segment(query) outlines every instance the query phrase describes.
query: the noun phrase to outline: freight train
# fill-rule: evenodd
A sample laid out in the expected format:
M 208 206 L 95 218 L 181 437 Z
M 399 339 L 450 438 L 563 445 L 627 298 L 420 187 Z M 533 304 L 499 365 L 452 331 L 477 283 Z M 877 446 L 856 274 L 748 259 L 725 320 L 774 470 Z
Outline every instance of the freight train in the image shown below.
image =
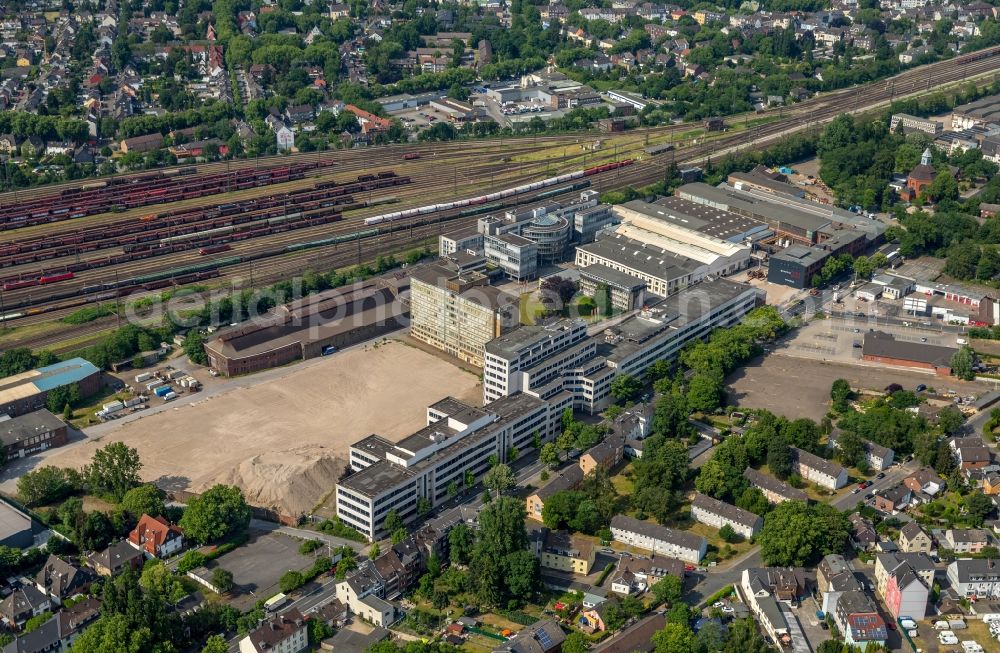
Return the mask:
M 626 166 L 633 163 L 634 159 L 626 159 L 621 161 L 614 162 L 554 177 L 485 195 L 456 201 L 425 206 L 407 210 L 375 216 L 365 219 L 365 225 L 373 225 L 451 209 L 484 204 L 526 193 Z

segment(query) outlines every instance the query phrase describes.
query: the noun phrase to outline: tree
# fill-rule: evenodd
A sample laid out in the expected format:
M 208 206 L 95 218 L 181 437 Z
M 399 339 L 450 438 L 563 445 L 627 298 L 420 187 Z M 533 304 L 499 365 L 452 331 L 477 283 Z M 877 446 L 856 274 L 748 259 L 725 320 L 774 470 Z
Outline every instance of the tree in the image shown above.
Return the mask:
M 680 600 L 683 594 L 683 582 L 680 578 L 670 575 L 666 575 L 653 585 L 651 589 L 656 599 L 657 603 L 664 603 L 672 605 Z
M 448 535 L 450 561 L 454 564 L 468 564 L 473 552 L 475 541 L 475 537 L 473 532 L 465 523 L 458 523 L 450 531 Z
M 534 557 L 534 572 L 529 571 L 527 558 L 518 554 L 527 553 L 528 540 L 524 522 L 526 517 L 524 503 L 512 497 L 501 496 L 484 507 L 480 514 L 480 531 L 469 564 L 475 592 L 481 602 L 488 606 L 504 605 L 509 599 L 523 599 L 521 593 L 529 590 L 531 586 L 527 582 L 530 573 L 537 573 L 537 561 Z M 508 586 L 508 574 L 513 574 L 519 583 L 516 587 Z
M 560 457 L 555 444 L 551 442 L 548 442 L 543 445 L 539 454 L 539 461 L 553 469 L 558 466 L 560 462 Z
M 418 515 L 423 516 L 427 515 L 430 511 L 432 509 L 432 505 L 430 499 L 424 496 L 420 496 L 417 501 L 416 508 Z
M 653 635 L 653 641 L 655 645 L 654 653 L 689 653 L 694 650 L 695 637 L 693 632 L 687 624 L 667 623 L 663 630 L 659 631 Z
M 980 527 L 984 521 L 993 511 L 994 507 L 992 501 L 989 496 L 979 492 L 973 492 L 966 497 L 965 503 L 969 519 L 973 526 Z
M 865 447 L 864 441 L 856 432 L 850 431 L 843 431 L 837 439 L 837 454 L 840 460 L 845 466 L 852 467 L 856 467 L 866 460 Z
M 37 506 L 59 501 L 76 492 L 80 491 L 82 484 L 79 473 L 74 470 L 48 466 L 44 466 L 38 469 L 23 474 L 17 481 L 17 489 L 19 498 L 28 506 Z
M 228 593 L 234 586 L 233 574 L 229 571 L 220 567 L 216 567 L 212 573 L 212 584 L 217 588 L 220 593 Z
M 786 480 L 792 471 L 792 466 L 791 453 L 788 445 L 781 437 L 777 437 L 771 440 L 767 450 L 767 463 L 770 470 L 777 478 Z
M 574 631 L 567 635 L 562 647 L 562 653 L 586 653 L 588 646 L 586 637 L 580 631 Z
M 379 557 L 380 553 L 381 553 L 379 543 L 375 542 L 371 547 L 369 551 L 369 559 L 374 560 Z
M 405 524 L 395 509 L 390 509 L 385 518 L 383 525 L 383 529 L 387 532 L 392 533 L 399 529 L 404 528 Z
M 121 500 L 120 507 L 133 516 L 137 518 L 143 515 L 160 516 L 165 513 L 164 494 L 158 487 L 152 484 L 142 484 L 127 491 Z
M 120 502 L 128 491 L 141 483 L 139 472 L 142 466 L 137 449 L 129 447 L 121 442 L 113 442 L 96 451 L 89 466 L 84 468 L 84 476 L 88 485 L 93 492 L 112 498 L 115 502 Z
M 484 485 L 493 492 L 498 497 L 516 485 L 516 478 L 510 467 L 504 464 L 498 464 L 493 467 L 484 475 L 483 480 Z
M 804 566 L 815 562 L 824 555 L 841 552 L 846 544 L 850 529 L 847 517 L 828 504 L 817 504 L 810 506 L 798 501 L 786 501 L 775 507 L 768 515 L 763 528 L 757 538 L 765 564 L 781 566 Z
M 634 399 L 642 390 L 642 383 L 639 379 L 627 374 L 622 374 L 615 377 L 612 381 L 610 388 L 611 395 L 619 402 L 625 402 Z
M 840 412 L 844 412 L 848 406 L 848 401 L 851 397 L 853 392 L 849 382 L 845 379 L 837 379 L 832 383 L 831 392 L 832 406 L 835 411 Z
M 968 345 L 964 345 L 951 357 L 950 364 L 953 374 L 957 377 L 964 380 L 972 380 L 976 377 L 973 368 L 975 361 L 975 355 L 972 349 Z
M 690 409 L 696 411 L 709 412 L 713 411 L 719 407 L 722 399 L 724 382 L 722 371 L 716 368 L 697 373 L 691 378 L 688 387 L 687 399 Z
M 950 436 L 958 432 L 961 428 L 965 420 L 964 416 L 958 409 L 953 406 L 947 406 L 938 413 L 937 419 L 937 423 L 939 427 L 945 435 Z
M 214 486 L 199 497 L 195 497 L 190 500 L 179 524 L 186 537 L 201 543 L 206 543 L 221 539 L 229 535 L 245 530 L 249 525 L 252 514 L 240 488 L 220 484 Z
M 200 365 L 208 365 L 208 357 L 204 349 L 205 337 L 203 333 L 200 329 L 191 329 L 184 342 L 184 350 L 186 354 L 193 363 Z
M 279 581 L 279 588 L 283 593 L 287 593 L 299 588 L 305 583 L 305 578 L 301 572 L 294 570 L 290 570 L 282 575 Z
M 739 538 L 738 534 L 733 528 L 730 524 L 724 524 L 719 530 L 719 535 L 725 542 L 730 543 L 736 542 Z
M 211 636 L 206 642 L 206 643 L 202 650 L 202 653 L 228 653 L 229 649 L 228 643 L 226 642 L 225 638 L 217 634 Z

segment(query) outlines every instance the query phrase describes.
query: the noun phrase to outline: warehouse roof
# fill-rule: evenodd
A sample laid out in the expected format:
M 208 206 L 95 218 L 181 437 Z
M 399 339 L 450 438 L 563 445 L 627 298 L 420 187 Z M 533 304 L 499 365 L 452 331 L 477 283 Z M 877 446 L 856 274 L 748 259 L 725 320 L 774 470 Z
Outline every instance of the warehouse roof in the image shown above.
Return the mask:
M 650 206 L 664 207 L 665 211 L 657 213 L 657 217 L 682 227 L 700 232 L 722 240 L 728 240 L 735 236 L 741 236 L 748 232 L 766 229 L 766 224 L 759 220 L 704 204 L 700 204 L 689 200 L 674 196 L 656 199 Z M 624 205 L 631 208 L 634 203 L 630 202 Z
M 593 264 L 583 268 L 580 272 L 582 276 L 604 283 L 613 288 L 629 290 L 634 290 L 646 287 L 646 282 L 636 277 L 624 272 L 619 271 L 602 264 Z
M 597 257 L 613 261 L 621 266 L 655 278 L 669 280 L 687 276 L 697 271 L 703 264 L 695 260 L 618 234 L 607 233 L 591 244 L 580 245 L 578 249 L 589 253 Z
M 862 351 L 863 356 L 869 356 L 898 359 L 924 363 L 940 367 L 949 367 L 951 358 L 958 350 L 956 348 L 944 346 L 898 340 L 891 334 L 884 332 L 876 331 L 865 334 Z
M 32 518 L 4 501 L 0 501 L 0 541 L 4 541 L 18 534 L 32 529 Z
M 95 374 L 99 374 L 100 370 L 87 360 L 80 358 L 75 358 L 5 378 L 0 381 L 0 405 L 15 401 L 70 384 L 79 382 Z
M 14 445 L 35 435 L 49 433 L 67 425 L 46 409 L 41 409 L 0 423 L 0 441 L 6 446 Z

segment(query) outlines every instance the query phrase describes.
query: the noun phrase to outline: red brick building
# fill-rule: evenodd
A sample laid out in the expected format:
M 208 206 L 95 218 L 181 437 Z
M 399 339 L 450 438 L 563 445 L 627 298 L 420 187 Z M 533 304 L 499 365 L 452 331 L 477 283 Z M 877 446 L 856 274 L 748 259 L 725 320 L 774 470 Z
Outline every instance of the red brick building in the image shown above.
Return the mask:
M 865 335 L 862 351 L 862 356 L 865 361 L 881 363 L 896 366 L 930 370 L 939 376 L 949 376 L 951 372 L 950 359 L 958 350 L 951 347 L 901 341 L 897 341 L 891 334 L 883 332 L 871 332 Z

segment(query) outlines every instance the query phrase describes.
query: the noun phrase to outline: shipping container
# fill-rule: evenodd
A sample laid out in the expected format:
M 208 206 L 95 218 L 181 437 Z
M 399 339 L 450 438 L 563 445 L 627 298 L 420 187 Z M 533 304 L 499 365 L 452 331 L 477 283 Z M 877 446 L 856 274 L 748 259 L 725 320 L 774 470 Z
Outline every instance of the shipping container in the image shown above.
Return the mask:
M 152 378 L 152 374 L 147 372 L 141 373 L 135 376 L 135 383 L 142 383 L 147 381 Z
M 157 388 L 165 385 L 165 381 L 159 379 L 152 381 L 145 386 L 148 391 L 152 391 Z
M 172 388 L 168 385 L 164 385 L 155 389 L 155 395 L 161 398 L 172 392 Z

